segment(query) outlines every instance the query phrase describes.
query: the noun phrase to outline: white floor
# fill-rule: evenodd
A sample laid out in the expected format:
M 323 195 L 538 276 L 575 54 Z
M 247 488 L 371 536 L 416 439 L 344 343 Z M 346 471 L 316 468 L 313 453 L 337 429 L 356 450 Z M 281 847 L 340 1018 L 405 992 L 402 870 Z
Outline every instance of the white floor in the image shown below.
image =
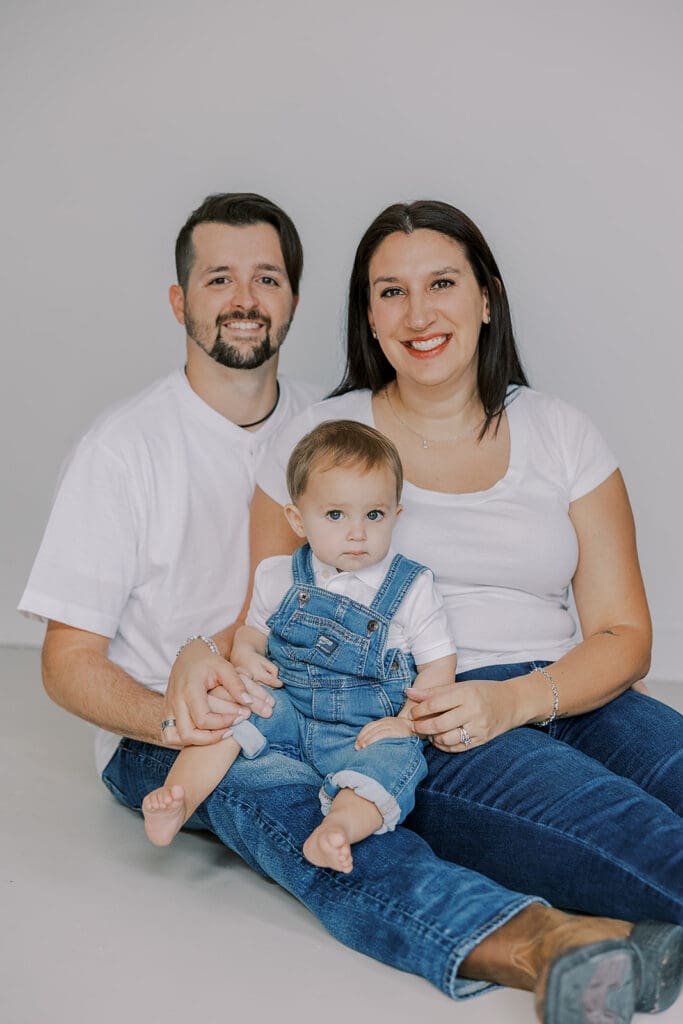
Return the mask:
M 263 881 L 209 837 L 182 834 L 171 848 L 162 851 L 148 844 L 138 817 L 117 804 L 94 775 L 91 728 L 51 705 L 41 686 L 37 650 L 0 648 L 0 755 L 3 837 L 0 847 L 0 1020 L 6 1024 L 157 1024 L 233 1022 L 248 1015 L 256 1024 L 268 1020 L 307 1024 L 375 1021 L 480 1024 L 529 1024 L 534 1020 L 531 996 L 506 989 L 457 1005 L 420 979 L 394 970 L 338 945 L 306 910 L 275 885 Z M 656 1019 L 663 1024 L 682 1024 L 682 1001 Z M 683 688 L 670 688 L 657 694 L 683 707 Z

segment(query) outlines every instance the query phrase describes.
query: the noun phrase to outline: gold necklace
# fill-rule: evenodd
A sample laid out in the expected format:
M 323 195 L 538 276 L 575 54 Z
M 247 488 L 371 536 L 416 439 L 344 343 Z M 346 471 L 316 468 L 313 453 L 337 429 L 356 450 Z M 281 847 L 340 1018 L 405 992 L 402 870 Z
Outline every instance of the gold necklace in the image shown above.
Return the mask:
M 421 439 L 423 449 L 427 449 L 432 445 L 450 443 L 458 441 L 470 436 L 480 429 L 485 421 L 481 420 L 467 431 L 441 439 L 431 439 L 426 437 L 401 418 L 395 408 L 390 398 L 387 384 L 384 388 L 384 393 L 392 413 L 398 422 L 405 428 L 413 434 Z

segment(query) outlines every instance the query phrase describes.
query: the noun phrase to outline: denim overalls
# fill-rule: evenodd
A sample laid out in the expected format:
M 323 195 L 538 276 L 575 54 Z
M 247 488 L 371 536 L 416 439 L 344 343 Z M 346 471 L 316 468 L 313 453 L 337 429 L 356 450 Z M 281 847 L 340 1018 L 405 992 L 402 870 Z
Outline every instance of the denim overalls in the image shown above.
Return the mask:
M 275 691 L 276 703 L 271 717 L 256 719 L 262 739 L 254 745 L 254 719 L 235 727 L 232 734 L 243 746 L 244 755 L 254 757 L 266 750 L 269 742 L 292 745 L 324 778 L 320 796 L 323 814 L 327 814 L 332 799 L 341 788 L 350 788 L 377 805 L 384 820 L 380 832 L 391 830 L 413 809 L 415 787 L 428 774 L 420 739 L 415 736 L 379 740 L 360 751 L 353 749 L 357 734 L 365 723 L 387 716 L 396 716 L 405 702 L 404 688 L 412 683 L 416 673 L 413 657 L 396 649 L 386 650 L 389 623 L 423 566 L 396 554 L 370 607 L 344 596 L 327 592 L 315 585 L 311 549 L 307 544 L 292 556 L 293 584 L 267 623 L 271 631 L 266 655 L 277 664 L 284 689 Z

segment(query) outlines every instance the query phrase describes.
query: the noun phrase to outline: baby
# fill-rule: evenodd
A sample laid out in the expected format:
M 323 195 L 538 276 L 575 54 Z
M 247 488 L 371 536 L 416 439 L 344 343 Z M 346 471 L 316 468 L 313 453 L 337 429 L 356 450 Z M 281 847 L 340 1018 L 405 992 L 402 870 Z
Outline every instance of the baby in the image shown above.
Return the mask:
M 391 551 L 392 530 L 401 512 L 402 466 L 393 443 L 371 427 L 342 419 L 321 424 L 298 442 L 289 460 L 286 476 L 291 502 L 284 510 L 291 528 L 308 542 L 291 556 L 268 557 L 256 569 L 253 597 L 245 624 L 236 634 L 230 660 L 239 672 L 265 684 L 277 674 L 284 688 L 277 691 L 272 717 L 235 723 L 230 736 L 212 747 L 187 747 L 180 753 L 163 787 L 147 795 L 142 806 L 148 838 L 157 845 L 167 845 L 201 802 L 215 788 L 239 754 L 255 759 L 271 744 L 293 744 L 322 777 L 320 796 L 323 820 L 307 839 L 302 850 L 311 863 L 349 873 L 353 866 L 351 845 L 372 834 L 393 830 L 413 808 L 415 789 L 427 772 L 421 741 L 413 732 L 407 688 L 425 688 L 455 681 L 456 654 L 443 605 L 430 570 Z

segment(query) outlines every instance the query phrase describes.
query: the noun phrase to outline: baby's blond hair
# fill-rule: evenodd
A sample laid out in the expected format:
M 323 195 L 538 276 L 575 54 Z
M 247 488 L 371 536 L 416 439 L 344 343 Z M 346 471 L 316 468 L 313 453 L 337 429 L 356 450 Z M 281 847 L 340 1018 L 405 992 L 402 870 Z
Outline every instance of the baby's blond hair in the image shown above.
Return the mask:
M 396 484 L 396 500 L 400 502 L 403 480 L 403 475 L 400 457 L 394 444 L 376 429 L 352 420 L 332 420 L 321 423 L 299 441 L 291 453 L 287 467 L 287 485 L 291 500 L 295 503 L 305 493 L 312 471 L 347 465 L 360 465 L 366 471 L 383 465 L 393 473 Z

